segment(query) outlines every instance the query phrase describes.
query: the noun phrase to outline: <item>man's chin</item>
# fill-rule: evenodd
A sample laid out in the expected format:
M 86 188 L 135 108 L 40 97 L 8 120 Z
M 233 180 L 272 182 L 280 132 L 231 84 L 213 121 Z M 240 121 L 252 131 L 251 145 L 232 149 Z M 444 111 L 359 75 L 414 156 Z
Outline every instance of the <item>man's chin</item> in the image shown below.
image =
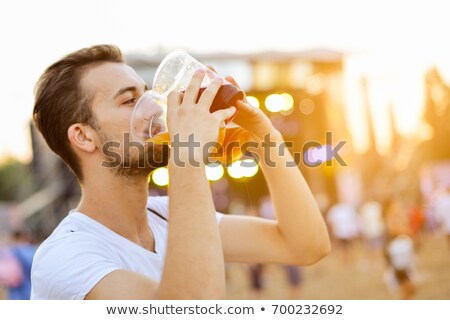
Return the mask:
M 115 176 L 120 177 L 130 177 L 128 178 L 146 177 L 150 174 L 153 169 L 151 168 L 129 167 L 127 166 L 119 166 L 117 167 L 112 169 L 112 172 Z
M 154 147 L 152 150 L 147 150 L 147 152 L 136 157 L 132 159 L 126 159 L 115 168 L 111 168 L 115 175 L 125 177 L 146 177 L 155 169 L 162 167 L 167 166 L 169 157 L 169 151 L 168 146 L 160 146 L 156 151 Z

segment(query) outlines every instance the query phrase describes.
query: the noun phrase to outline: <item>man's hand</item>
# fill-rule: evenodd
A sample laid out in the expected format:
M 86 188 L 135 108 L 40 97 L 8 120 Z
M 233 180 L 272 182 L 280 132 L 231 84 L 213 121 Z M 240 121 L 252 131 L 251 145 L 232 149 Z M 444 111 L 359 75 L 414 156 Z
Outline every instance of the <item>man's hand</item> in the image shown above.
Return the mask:
M 269 134 L 280 137 L 281 135 L 273 126 L 270 120 L 261 110 L 250 105 L 244 95 L 244 100 L 237 100 L 236 107 L 238 111 L 236 115 L 233 119 L 234 123 L 247 130 L 250 134 L 252 141 L 260 142 L 264 141 L 264 137 Z M 224 78 L 232 84 L 243 91 L 245 95 L 245 93 L 240 87 L 236 81 L 232 76 L 228 76 Z M 209 69 L 216 73 L 217 73 L 213 66 L 208 66 Z
M 199 142 L 200 146 L 199 150 L 203 150 L 203 146 L 207 143 L 213 141 L 217 141 L 220 126 L 228 119 L 232 117 L 236 110 L 235 106 L 210 113 L 209 110 L 216 95 L 222 83 L 222 79 L 218 78 L 213 81 L 203 92 L 197 102 L 200 87 L 205 74 L 205 70 L 198 70 L 194 75 L 184 94 L 174 91 L 169 94 L 168 101 L 167 121 L 171 142 L 174 141 L 175 135 L 179 134 L 178 141 L 189 141 L 189 136 L 193 135 L 195 142 Z
M 236 106 L 238 111 L 233 121 L 241 127 L 247 130 L 251 134 L 252 140 L 258 142 L 262 142 L 267 134 L 275 135 L 280 137 L 280 134 L 273 126 L 269 118 L 265 115 L 261 109 L 256 108 L 249 104 L 245 97 L 244 100 L 238 100 Z M 240 88 L 235 79 L 228 75 L 225 79 L 237 87 Z

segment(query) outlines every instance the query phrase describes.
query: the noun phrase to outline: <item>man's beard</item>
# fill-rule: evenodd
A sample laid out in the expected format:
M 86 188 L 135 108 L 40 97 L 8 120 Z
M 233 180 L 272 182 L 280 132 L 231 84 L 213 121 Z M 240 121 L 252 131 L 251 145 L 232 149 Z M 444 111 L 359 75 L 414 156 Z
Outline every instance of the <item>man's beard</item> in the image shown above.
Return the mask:
M 101 130 L 97 130 L 102 146 L 113 143 L 116 145 L 121 142 L 122 148 L 119 148 L 120 152 L 120 162 L 109 167 L 114 175 L 124 177 L 146 177 L 156 168 L 167 166 L 169 157 L 169 146 L 160 144 L 132 142 L 130 138 L 130 134 L 125 133 L 123 137 L 115 137 L 108 135 Z M 109 158 L 103 153 L 105 160 Z

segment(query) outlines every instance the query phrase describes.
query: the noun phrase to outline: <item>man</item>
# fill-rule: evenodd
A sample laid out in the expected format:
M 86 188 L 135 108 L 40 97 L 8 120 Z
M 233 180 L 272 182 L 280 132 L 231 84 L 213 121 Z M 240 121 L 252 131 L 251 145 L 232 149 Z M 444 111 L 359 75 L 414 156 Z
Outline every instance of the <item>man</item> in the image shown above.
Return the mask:
M 167 147 L 154 144 L 146 144 L 144 157 L 150 155 L 145 167 L 140 166 L 142 153 L 136 148 L 116 166 L 105 166 L 104 146 L 111 142 L 120 144 L 119 150 L 123 153 L 134 104 L 147 88 L 142 79 L 124 61 L 120 51 L 116 46 L 100 45 L 74 52 L 49 67 L 37 83 L 34 117 L 37 126 L 51 148 L 65 161 L 78 177 L 82 190 L 82 196 L 78 207 L 68 215 L 38 250 L 33 264 L 32 277 L 32 299 L 223 299 L 225 295 L 224 261 L 250 263 L 313 264 L 329 252 L 329 240 L 325 225 L 311 193 L 297 167 L 286 167 L 286 161 L 292 161 L 290 154 L 278 155 L 276 148 L 264 148 L 260 145 L 255 151 L 262 158 L 265 149 L 271 154 L 271 167 L 262 160 L 260 165 L 269 185 L 277 216 L 276 222 L 254 217 L 223 216 L 215 211 L 204 165 L 202 146 L 217 140 L 220 125 L 238 111 L 234 121 L 250 132 L 252 139 L 260 144 L 266 134 L 270 134 L 270 142 L 277 147 L 283 143 L 281 136 L 262 112 L 242 101 L 234 107 L 210 113 L 209 108 L 220 86 L 220 81 L 212 83 L 196 101 L 204 73 L 197 71 L 184 94 L 172 92 L 168 99 L 167 122 L 171 141 L 187 141 L 191 135 L 200 146 L 191 152 L 185 148 L 175 149 L 173 142 L 167 161 Z M 170 175 L 168 197 L 147 197 L 147 176 L 155 167 L 167 165 Z

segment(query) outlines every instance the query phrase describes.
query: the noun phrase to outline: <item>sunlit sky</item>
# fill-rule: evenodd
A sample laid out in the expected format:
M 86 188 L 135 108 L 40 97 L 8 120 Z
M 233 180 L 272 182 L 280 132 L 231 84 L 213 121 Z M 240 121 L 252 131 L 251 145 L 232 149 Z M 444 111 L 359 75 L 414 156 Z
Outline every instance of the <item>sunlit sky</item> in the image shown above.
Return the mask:
M 10 155 L 27 161 L 30 157 L 30 143 L 28 125 L 31 116 L 34 84 L 45 67 L 67 53 L 85 46 L 101 43 L 115 43 L 126 53 L 183 48 L 198 52 L 238 52 L 243 53 L 271 50 L 289 51 L 323 47 L 342 51 L 349 54 L 346 66 L 348 74 L 346 91 L 348 118 L 356 145 L 363 148 L 365 143 L 365 127 L 358 117 L 361 113 L 357 96 L 352 89 L 362 73 L 368 76 L 377 133 L 382 140 L 390 138 L 384 129 L 387 104 L 394 104 L 397 123 L 402 133 L 409 134 L 416 129 L 420 115 L 422 94 L 421 77 L 425 69 L 436 62 L 446 74 L 450 74 L 450 49 L 448 43 L 450 24 L 445 1 L 363 1 L 359 0 L 333 1 L 244 1 L 228 0 L 223 2 L 190 0 L 138 1 L 85 0 L 71 1 L 2 1 L 0 5 L 0 33 L 1 37 L 0 88 L 2 96 L 0 110 L 0 158 Z

